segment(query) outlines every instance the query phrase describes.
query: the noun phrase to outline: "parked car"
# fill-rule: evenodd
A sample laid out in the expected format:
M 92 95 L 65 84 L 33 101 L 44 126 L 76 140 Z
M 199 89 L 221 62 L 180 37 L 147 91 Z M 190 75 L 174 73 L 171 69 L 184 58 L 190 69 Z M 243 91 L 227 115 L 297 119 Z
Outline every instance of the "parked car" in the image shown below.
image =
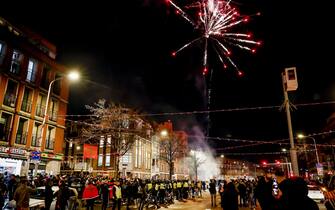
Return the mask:
M 308 185 L 308 197 L 309 197 L 314 200 L 317 201 L 322 202 L 320 203 L 324 202 L 324 195 L 321 188 L 319 186 L 313 185 Z
M 34 193 L 31 194 L 31 197 L 29 203 L 30 208 L 38 208 L 36 209 L 43 208 L 45 205 L 45 186 L 41 186 L 43 187 L 37 187 Z M 52 190 L 54 194 L 55 193 L 59 190 L 59 187 L 57 186 L 52 186 Z M 56 201 L 56 199 L 54 199 L 51 205 L 51 208 L 49 209 L 55 209 Z

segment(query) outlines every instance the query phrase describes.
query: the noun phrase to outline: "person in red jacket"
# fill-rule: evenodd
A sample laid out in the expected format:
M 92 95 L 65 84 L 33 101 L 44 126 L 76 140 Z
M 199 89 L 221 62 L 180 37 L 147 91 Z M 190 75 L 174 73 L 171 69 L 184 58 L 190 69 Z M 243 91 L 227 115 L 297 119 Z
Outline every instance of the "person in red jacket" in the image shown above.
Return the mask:
M 90 179 L 88 183 L 88 184 L 85 188 L 83 194 L 83 200 L 87 200 L 86 201 L 87 210 L 92 210 L 94 209 L 94 205 L 95 197 L 96 199 L 99 195 L 98 189 L 97 188 Z

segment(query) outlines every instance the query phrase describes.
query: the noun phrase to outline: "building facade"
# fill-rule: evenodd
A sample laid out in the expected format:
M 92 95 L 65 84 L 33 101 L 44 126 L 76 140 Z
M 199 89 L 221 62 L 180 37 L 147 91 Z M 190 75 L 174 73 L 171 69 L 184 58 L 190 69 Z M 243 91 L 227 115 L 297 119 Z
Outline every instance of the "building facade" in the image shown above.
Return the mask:
M 62 150 L 64 138 L 65 120 L 57 117 L 66 115 L 68 101 L 69 87 L 65 80 L 60 80 L 54 83 L 49 103 L 49 107 L 46 106 L 46 100 L 48 91 L 48 87 L 51 81 L 64 75 L 66 71 L 66 68 L 56 63 L 55 59 L 56 55 L 56 47 L 52 44 L 40 36 L 23 27 L 19 28 L 0 17 L 0 171 L 5 172 L 19 174 L 26 174 L 34 169 L 37 171 L 56 174 L 59 173 L 62 156 Z M 37 164 L 30 164 L 34 162 L 30 157 L 31 151 L 37 151 Z M 44 112 L 48 108 L 48 120 L 47 124 L 43 125 Z

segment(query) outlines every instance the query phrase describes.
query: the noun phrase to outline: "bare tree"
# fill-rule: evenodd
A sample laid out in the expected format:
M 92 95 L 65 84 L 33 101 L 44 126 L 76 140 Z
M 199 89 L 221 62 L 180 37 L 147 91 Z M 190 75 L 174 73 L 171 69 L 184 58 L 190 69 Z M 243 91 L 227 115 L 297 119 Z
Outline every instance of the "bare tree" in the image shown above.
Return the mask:
M 115 169 L 117 178 L 119 175 L 119 168 L 120 158 L 128 152 L 133 145 L 135 141 L 139 136 L 146 137 L 149 135 L 147 131 L 151 129 L 151 126 L 142 119 L 139 116 L 135 111 L 125 107 L 111 103 L 107 105 L 106 100 L 102 99 L 96 103 L 92 106 L 85 105 L 86 107 L 92 114 L 90 119 L 85 127 L 82 131 L 82 136 L 85 142 L 93 144 L 98 144 L 102 138 L 106 143 L 106 144 L 110 144 L 112 151 L 111 155 L 115 155 Z M 110 139 L 109 142 L 105 140 Z
M 198 171 L 199 167 L 207 160 L 201 159 L 201 158 L 197 156 L 197 151 L 191 151 L 189 158 L 190 157 L 189 161 L 190 159 L 190 166 L 192 169 L 195 175 L 195 181 L 199 180 L 198 179 Z
M 160 141 L 160 156 L 161 160 L 165 161 L 168 165 L 169 169 L 169 177 L 170 181 L 172 179 L 172 175 L 174 172 L 174 164 L 175 160 L 183 154 L 184 151 L 185 153 L 185 146 L 181 140 L 177 138 L 177 136 L 173 134 L 172 134 L 165 137 L 162 137 Z

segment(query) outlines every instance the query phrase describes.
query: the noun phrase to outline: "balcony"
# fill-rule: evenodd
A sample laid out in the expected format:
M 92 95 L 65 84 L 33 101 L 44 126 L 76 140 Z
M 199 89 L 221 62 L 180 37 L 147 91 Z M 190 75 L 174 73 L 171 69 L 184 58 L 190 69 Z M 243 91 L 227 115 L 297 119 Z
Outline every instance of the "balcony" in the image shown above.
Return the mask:
M 15 143 L 17 144 L 26 145 L 27 139 L 27 134 L 28 136 L 27 132 L 23 132 L 21 133 L 17 133 L 16 136 Z
M 10 93 L 6 93 L 5 95 L 3 104 L 7 106 L 9 106 L 13 108 L 15 108 L 17 97 L 15 94 Z
M 32 137 L 31 146 L 34 147 L 39 147 L 42 145 L 40 144 L 41 136 L 40 135 L 36 136 L 38 135 L 33 135 Z
M 47 108 L 43 105 L 39 104 L 37 104 L 36 109 L 36 115 L 40 117 L 44 117 L 45 108 Z
M 11 129 L 9 129 L 3 128 L 5 129 L 1 129 L 0 132 L 0 141 L 5 142 L 9 142 L 11 131 Z
M 32 108 L 32 102 L 30 101 L 22 101 L 21 110 L 25 112 L 30 113 Z

